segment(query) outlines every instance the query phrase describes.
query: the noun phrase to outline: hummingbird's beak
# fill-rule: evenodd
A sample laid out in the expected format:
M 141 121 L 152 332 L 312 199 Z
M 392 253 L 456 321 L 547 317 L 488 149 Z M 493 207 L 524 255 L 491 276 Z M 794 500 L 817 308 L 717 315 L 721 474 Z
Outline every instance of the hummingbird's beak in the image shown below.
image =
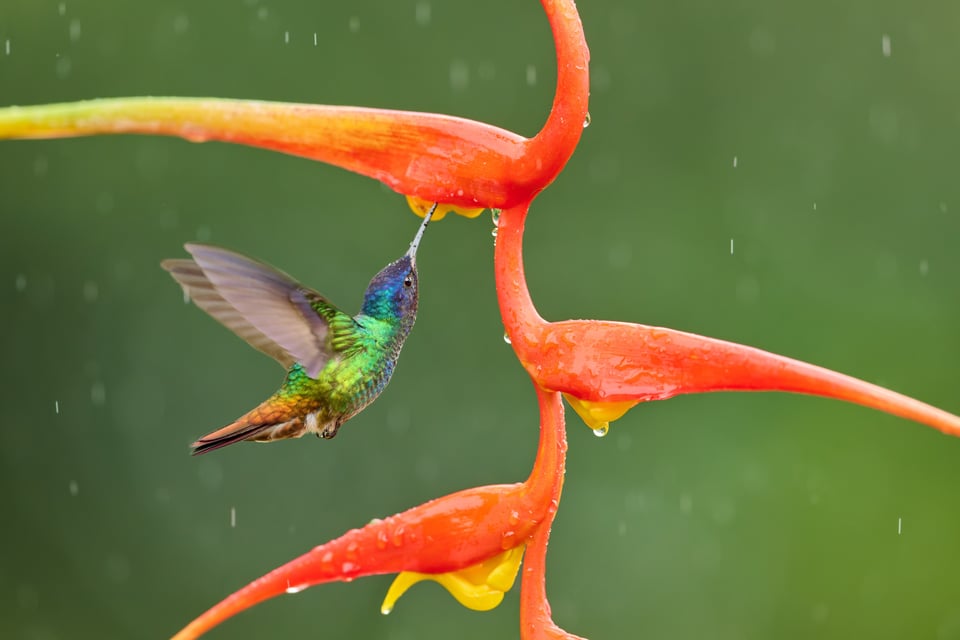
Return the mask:
M 416 253 L 421 239 L 438 205 L 438 203 L 434 203 L 430 209 L 426 214 L 421 225 L 418 230 L 416 235 L 410 246 L 406 255 L 410 257 L 411 261 L 415 261 Z

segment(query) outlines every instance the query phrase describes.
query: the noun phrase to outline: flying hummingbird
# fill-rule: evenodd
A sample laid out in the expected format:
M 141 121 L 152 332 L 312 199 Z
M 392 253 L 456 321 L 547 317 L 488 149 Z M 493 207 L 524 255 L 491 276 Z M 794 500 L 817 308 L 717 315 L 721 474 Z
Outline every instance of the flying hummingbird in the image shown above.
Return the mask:
M 389 382 L 405 339 L 415 323 L 418 301 L 418 275 L 415 258 L 418 245 L 437 205 L 425 217 L 405 255 L 383 268 L 367 286 L 360 314 L 350 317 L 321 295 L 266 264 L 222 248 L 199 244 L 184 245 L 194 259 L 170 259 L 161 263 L 195 304 L 257 349 L 275 359 L 288 370 L 281 388 L 264 402 L 230 424 L 203 437 L 191 444 L 194 456 L 243 440 L 263 442 L 298 437 L 311 432 L 325 439 L 334 438 L 340 426 L 376 399 Z

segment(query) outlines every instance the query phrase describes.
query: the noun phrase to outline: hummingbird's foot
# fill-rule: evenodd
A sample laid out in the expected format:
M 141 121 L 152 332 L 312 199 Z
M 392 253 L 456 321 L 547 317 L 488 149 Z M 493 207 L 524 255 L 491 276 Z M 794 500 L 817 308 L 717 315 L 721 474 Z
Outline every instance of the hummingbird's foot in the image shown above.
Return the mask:
M 325 425 L 318 435 L 324 439 L 331 439 L 335 437 L 342 423 L 340 419 L 334 421 Z

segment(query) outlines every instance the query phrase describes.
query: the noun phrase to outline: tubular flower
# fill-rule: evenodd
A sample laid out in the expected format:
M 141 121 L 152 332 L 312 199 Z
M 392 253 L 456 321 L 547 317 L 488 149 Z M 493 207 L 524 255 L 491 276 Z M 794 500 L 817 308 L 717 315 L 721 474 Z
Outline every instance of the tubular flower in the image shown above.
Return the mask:
M 960 435 L 960 418 L 894 392 L 825 369 L 749 347 L 660 327 L 591 320 L 548 322 L 538 315 L 526 285 L 522 260 L 524 222 L 534 197 L 555 179 L 577 146 L 588 112 L 588 51 L 574 0 L 541 0 L 554 36 L 558 66 L 557 88 L 547 123 L 530 139 L 490 125 L 451 116 L 375 109 L 196 98 L 125 98 L 0 110 L 0 138 L 43 138 L 115 133 L 173 134 L 193 141 L 217 140 L 259 146 L 330 163 L 375 178 L 407 197 L 412 210 L 421 215 L 437 201 L 437 220 L 450 211 L 473 218 L 484 208 L 500 209 L 494 269 L 500 310 L 513 349 L 533 381 L 540 411 L 540 439 L 534 467 L 524 483 L 473 488 L 442 497 L 347 533 L 313 549 L 247 585 L 201 615 L 175 636 L 177 640 L 194 638 L 241 611 L 268 598 L 320 584 L 379 574 L 399 573 L 381 607 L 387 613 L 409 586 L 426 579 L 438 581 L 466 606 L 482 610 L 494 608 L 514 582 L 522 558 L 526 561 L 521 578 L 521 637 L 525 640 L 576 639 L 553 623 L 545 591 L 545 559 L 550 530 L 563 486 L 566 440 L 561 397 L 565 397 L 585 422 L 600 433 L 637 403 L 688 393 L 725 390 L 777 390 L 819 395 L 859 403 Z

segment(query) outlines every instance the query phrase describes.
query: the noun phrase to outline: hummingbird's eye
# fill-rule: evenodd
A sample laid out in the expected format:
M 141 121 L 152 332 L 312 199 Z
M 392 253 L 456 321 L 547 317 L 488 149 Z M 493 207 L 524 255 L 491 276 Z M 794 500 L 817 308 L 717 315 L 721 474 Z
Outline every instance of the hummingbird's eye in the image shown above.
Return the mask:
M 407 287 L 411 287 L 413 283 L 412 279 L 410 277 L 406 277 L 404 281 L 404 286 Z

